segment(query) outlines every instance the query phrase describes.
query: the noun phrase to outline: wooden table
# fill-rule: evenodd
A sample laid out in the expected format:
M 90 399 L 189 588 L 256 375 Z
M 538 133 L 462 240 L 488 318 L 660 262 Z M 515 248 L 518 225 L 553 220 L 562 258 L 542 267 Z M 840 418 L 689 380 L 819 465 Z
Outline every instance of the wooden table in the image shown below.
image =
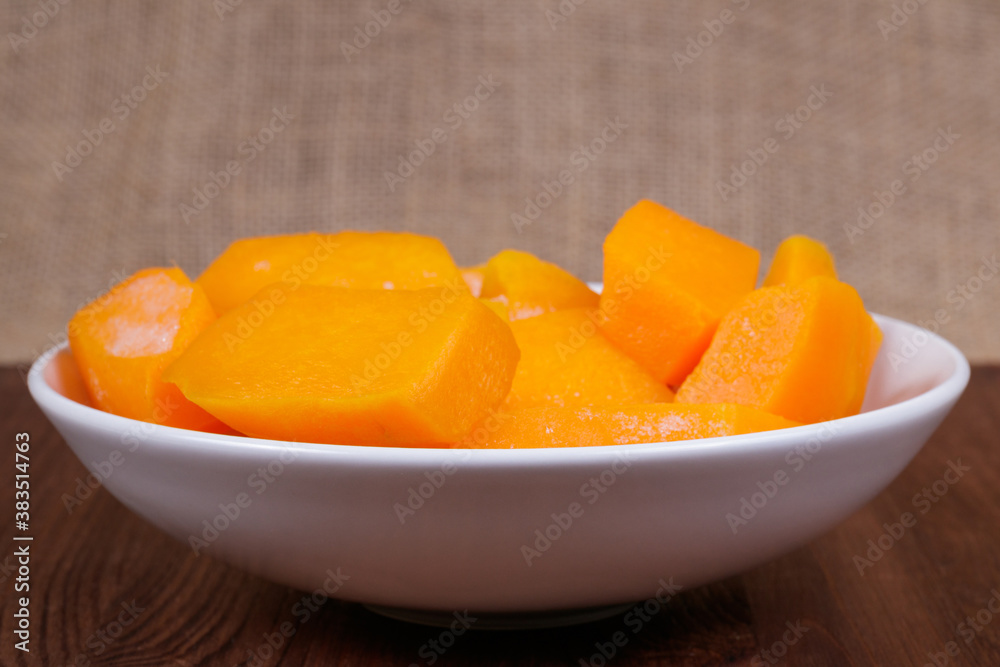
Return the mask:
M 506 633 L 472 633 L 459 637 L 437 665 L 833 665 L 1000 665 L 1000 612 L 1000 575 L 1000 367 L 977 367 L 963 399 L 917 458 L 883 494 L 832 532 L 791 554 L 737 577 L 679 594 L 621 647 L 612 644 L 615 633 L 626 629 L 621 617 L 561 630 Z M 306 621 L 293 611 L 304 593 L 266 582 L 206 557 L 201 558 L 141 520 L 101 488 L 68 513 L 61 499 L 88 473 L 32 401 L 17 371 L 0 369 L 0 420 L 6 465 L 0 486 L 4 511 L 0 575 L 4 588 L 0 658 L 4 665 L 429 665 L 440 630 L 385 619 L 357 605 L 331 600 L 315 608 Z M 31 654 L 15 650 L 16 577 L 13 469 L 15 433 L 27 431 L 31 439 Z M 868 567 L 860 561 L 904 512 L 914 513 L 917 523 Z M 970 468 L 954 485 L 936 484 L 952 464 Z M 605 661 L 600 648 L 616 655 Z

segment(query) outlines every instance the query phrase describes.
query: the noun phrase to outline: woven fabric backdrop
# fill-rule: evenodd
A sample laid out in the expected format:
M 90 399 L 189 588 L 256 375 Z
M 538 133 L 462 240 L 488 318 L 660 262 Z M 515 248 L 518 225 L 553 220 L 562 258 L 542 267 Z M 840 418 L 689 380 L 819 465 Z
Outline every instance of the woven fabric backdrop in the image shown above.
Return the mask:
M 766 262 L 785 235 L 807 232 L 829 244 L 844 278 L 858 288 L 871 310 L 918 322 L 941 316 L 940 331 L 976 361 L 1000 360 L 1000 279 L 991 265 L 1000 247 L 1000 7 L 995 1 L 914 0 L 812 3 L 749 0 L 669 3 L 538 0 L 494 3 L 388 0 L 348 3 L 221 0 L 125 2 L 14 0 L 0 8 L 6 38 L 0 48 L 0 300 L 0 362 L 27 362 L 61 337 L 75 309 L 139 267 L 176 264 L 194 276 L 235 237 L 319 229 L 410 230 L 442 237 L 460 264 L 478 263 L 505 246 L 529 250 L 590 280 L 601 279 L 601 240 L 623 211 L 644 196 L 761 249 Z M 553 184 L 565 170 L 573 180 L 552 196 Z M 535 218 L 517 228 L 511 215 Z

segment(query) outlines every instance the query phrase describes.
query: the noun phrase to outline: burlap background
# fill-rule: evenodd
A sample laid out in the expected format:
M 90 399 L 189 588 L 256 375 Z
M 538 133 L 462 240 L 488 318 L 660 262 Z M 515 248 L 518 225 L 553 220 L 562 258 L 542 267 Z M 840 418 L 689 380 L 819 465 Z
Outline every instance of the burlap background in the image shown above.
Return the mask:
M 57 338 L 74 309 L 138 267 L 176 263 L 194 276 L 234 237 L 296 230 L 345 228 L 411 230 L 441 236 L 461 263 L 474 263 L 507 246 L 531 250 L 589 279 L 600 279 L 602 238 L 620 213 L 640 197 L 650 197 L 762 249 L 767 260 L 781 237 L 797 231 L 815 235 L 832 246 L 844 277 L 857 286 L 871 309 L 917 322 L 945 310 L 943 332 L 975 360 L 1000 360 L 1000 278 L 978 282 L 981 259 L 1000 252 L 1000 6 L 994 1 L 898 0 L 876 2 L 604 2 L 597 0 L 478 3 L 373 0 L 364 3 L 193 1 L 97 2 L 9 1 L 2 7 L 0 165 L 0 362 L 28 360 Z M 228 162 L 249 156 L 240 144 L 266 127 L 277 108 L 293 118 L 198 214 L 185 219 L 180 209 Z M 779 149 L 726 201 L 715 185 L 771 137 Z M 520 234 L 510 220 L 567 168 L 576 179 Z M 384 176 L 439 127 L 448 138 L 392 191 Z M 898 178 L 907 189 L 853 242 L 843 229 Z M 627 127 L 594 161 L 573 154 L 616 118 Z M 792 135 L 776 122 L 808 102 L 813 85 L 831 94 Z M 448 110 L 475 93 L 480 76 L 500 83 L 459 126 Z M 53 166 L 106 120 L 101 142 L 66 174 Z M 357 52 L 343 53 L 361 31 L 375 32 L 374 10 L 387 24 Z M 936 160 L 923 171 L 905 163 L 926 150 Z M 934 138 L 948 129 L 959 137 L 937 154 Z M 122 98 L 145 80 L 152 90 L 138 90 L 125 118 Z M 972 300 L 948 292 L 967 282 Z M 674 54 L 688 50 L 691 60 L 678 66 Z M 147 72 L 164 72 L 158 84 Z

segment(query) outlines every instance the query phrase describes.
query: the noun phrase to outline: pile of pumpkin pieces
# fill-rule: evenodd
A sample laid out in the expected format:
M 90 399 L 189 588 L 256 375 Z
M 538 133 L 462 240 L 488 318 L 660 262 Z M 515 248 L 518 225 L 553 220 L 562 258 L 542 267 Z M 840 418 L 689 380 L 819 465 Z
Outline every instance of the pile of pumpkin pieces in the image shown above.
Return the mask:
M 529 448 L 675 441 L 765 431 L 841 418 L 858 413 L 882 335 L 854 289 L 838 279 L 832 256 L 820 242 L 798 235 L 782 241 L 759 289 L 759 251 L 645 199 L 626 211 L 605 239 L 603 289 L 599 294 L 564 269 L 525 252 L 505 249 L 480 266 L 459 268 L 439 239 L 410 233 L 345 231 L 248 238 L 234 242 L 193 282 L 177 267 L 143 269 L 79 311 L 69 323 L 70 346 L 94 407 L 125 417 L 180 428 L 287 441 L 357 445 L 415 447 Z

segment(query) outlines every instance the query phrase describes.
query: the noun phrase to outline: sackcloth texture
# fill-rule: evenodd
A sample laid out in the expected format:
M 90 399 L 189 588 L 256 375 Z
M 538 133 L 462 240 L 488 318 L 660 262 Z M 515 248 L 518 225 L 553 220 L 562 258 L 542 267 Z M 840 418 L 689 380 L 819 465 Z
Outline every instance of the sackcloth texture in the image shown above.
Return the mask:
M 700 2 L 557 0 L 486 3 L 434 0 L 349 2 L 12 0 L 0 9 L 6 39 L 0 47 L 0 311 L 0 362 L 26 363 L 60 340 L 73 312 L 126 275 L 146 266 L 177 265 L 194 277 L 236 237 L 313 230 L 408 230 L 441 237 L 461 265 L 479 263 L 506 246 L 528 250 L 588 280 L 601 280 L 601 241 L 623 211 L 644 196 L 761 249 L 765 264 L 783 236 L 806 233 L 829 244 L 843 278 L 857 287 L 870 310 L 917 323 L 941 317 L 940 331 L 976 362 L 1000 361 L 1000 279 L 994 261 L 1000 249 L 1000 8 L 994 0 L 802 3 L 751 0 Z M 573 182 L 556 187 L 564 170 Z M 222 176 L 232 161 L 239 173 Z

